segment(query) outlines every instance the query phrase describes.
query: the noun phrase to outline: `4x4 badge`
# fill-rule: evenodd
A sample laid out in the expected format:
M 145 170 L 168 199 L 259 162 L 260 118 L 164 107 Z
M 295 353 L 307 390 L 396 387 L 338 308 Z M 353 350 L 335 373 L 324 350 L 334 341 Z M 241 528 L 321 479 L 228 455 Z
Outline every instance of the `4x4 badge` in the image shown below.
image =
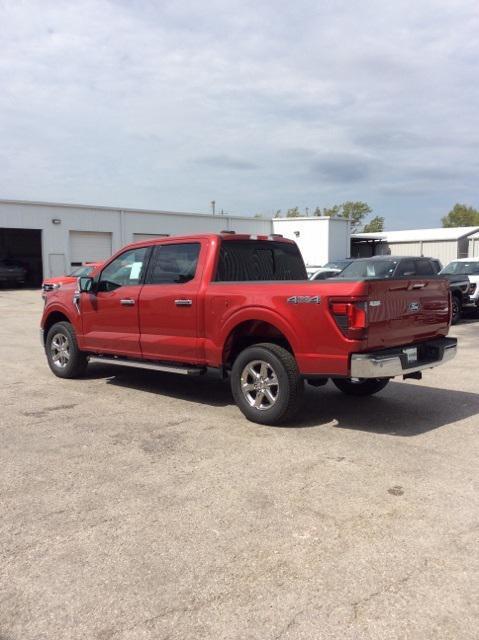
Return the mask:
M 287 303 L 292 304 L 320 304 L 321 300 L 321 296 L 292 296 L 287 299 Z

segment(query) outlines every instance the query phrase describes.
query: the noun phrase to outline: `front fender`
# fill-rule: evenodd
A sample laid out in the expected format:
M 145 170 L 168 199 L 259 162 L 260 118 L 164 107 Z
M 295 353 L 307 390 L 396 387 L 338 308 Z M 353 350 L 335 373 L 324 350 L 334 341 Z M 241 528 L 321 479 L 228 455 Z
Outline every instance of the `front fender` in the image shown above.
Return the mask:
M 80 315 L 77 313 L 72 304 L 69 306 L 62 301 L 56 300 L 48 303 L 44 309 L 40 325 L 43 330 L 52 314 L 57 313 L 61 314 L 66 317 L 69 322 L 73 325 L 77 334 L 81 333 L 82 328 Z

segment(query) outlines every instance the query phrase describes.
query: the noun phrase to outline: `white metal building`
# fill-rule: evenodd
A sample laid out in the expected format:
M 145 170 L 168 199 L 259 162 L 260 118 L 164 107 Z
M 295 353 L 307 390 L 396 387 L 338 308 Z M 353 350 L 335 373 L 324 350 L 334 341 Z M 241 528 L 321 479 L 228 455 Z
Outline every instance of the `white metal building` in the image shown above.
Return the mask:
M 101 261 L 129 242 L 164 235 L 182 235 L 192 233 L 219 232 L 223 230 L 233 230 L 238 233 L 263 234 L 279 233 L 297 242 L 307 265 L 320 265 L 332 259 L 344 258 L 349 255 L 349 221 L 342 219 L 333 219 L 325 217 L 271 219 L 222 215 L 182 213 L 124 208 L 10 200 L 0 200 L 0 259 L 9 258 L 16 259 L 27 267 L 29 275 L 29 285 L 39 285 L 43 277 L 49 277 L 68 273 L 72 267 L 90 261 Z
M 384 254 L 414 256 L 424 256 L 438 258 L 445 265 L 454 259 L 468 257 L 469 247 L 469 237 L 479 231 L 479 227 L 451 227 L 447 228 L 421 229 L 398 231 L 387 231 L 379 233 L 358 233 L 352 235 L 352 241 L 376 240 L 375 254 Z
M 307 266 L 321 266 L 330 261 L 348 257 L 350 253 L 350 223 L 348 219 L 325 217 L 315 217 L 273 218 L 273 232 L 281 234 L 285 237 L 297 242 Z
M 0 258 L 15 258 L 27 267 L 29 275 L 29 285 L 39 285 L 42 278 L 66 274 L 72 266 L 88 261 L 99 261 L 107 258 L 114 252 L 129 242 L 162 235 L 214 232 L 229 230 L 253 234 L 270 234 L 272 230 L 271 220 L 258 218 L 169 212 L 77 205 L 9 200 L 0 200 Z

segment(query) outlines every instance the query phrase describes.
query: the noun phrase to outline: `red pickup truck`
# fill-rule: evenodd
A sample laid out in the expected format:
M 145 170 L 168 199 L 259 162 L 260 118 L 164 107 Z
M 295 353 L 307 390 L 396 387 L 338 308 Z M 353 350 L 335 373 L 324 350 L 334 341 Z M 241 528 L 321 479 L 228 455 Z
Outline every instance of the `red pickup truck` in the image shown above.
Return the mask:
M 300 405 L 305 380 L 318 387 L 330 379 L 343 392 L 361 397 L 381 391 L 394 376 L 421 378 L 421 369 L 435 367 L 456 355 L 457 339 L 447 337 L 452 312 L 448 281 L 438 277 L 337 279 L 309 282 L 302 257 L 295 243 L 277 236 L 256 236 L 225 233 L 158 239 L 127 245 L 106 262 L 94 277 L 80 277 L 77 283 L 48 292 L 41 322 L 42 341 L 51 371 L 62 379 L 82 375 L 89 361 L 194 375 L 215 367 L 230 377 L 233 397 L 246 418 L 264 425 L 289 421 Z

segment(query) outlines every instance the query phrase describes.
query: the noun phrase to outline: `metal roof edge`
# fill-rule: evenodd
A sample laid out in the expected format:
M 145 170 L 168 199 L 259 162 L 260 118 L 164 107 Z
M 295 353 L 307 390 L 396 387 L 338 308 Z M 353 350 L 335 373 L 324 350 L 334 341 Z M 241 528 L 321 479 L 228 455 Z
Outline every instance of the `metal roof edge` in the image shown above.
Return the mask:
M 214 215 L 210 213 L 180 212 L 151 209 L 146 209 L 126 207 L 109 206 L 103 205 L 92 205 L 69 203 L 52 202 L 44 201 L 35 201 L 11 199 L 0 199 L 0 204 L 24 205 L 68 208 L 107 211 L 115 213 L 119 212 L 136 213 L 158 214 L 174 216 L 195 216 L 214 219 L 247 220 L 262 220 L 270 222 L 272 218 L 256 218 L 253 216 L 243 216 L 227 214 L 218 214 Z

